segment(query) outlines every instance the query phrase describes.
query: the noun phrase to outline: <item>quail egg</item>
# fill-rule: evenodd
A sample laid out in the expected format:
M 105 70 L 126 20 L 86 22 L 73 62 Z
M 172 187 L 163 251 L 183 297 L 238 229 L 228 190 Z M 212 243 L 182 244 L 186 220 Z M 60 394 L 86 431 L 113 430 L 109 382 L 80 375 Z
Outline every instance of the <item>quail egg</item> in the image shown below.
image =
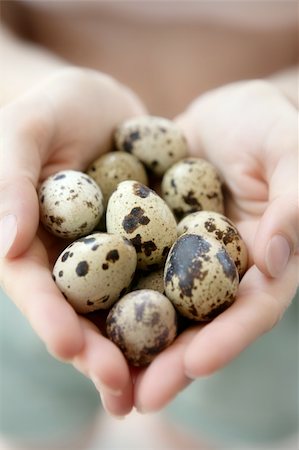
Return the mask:
M 107 309 L 122 296 L 126 293 L 135 273 L 137 257 L 135 250 L 130 241 L 120 236 L 111 235 L 106 233 L 93 233 L 72 243 L 61 253 L 56 262 L 53 269 L 53 278 L 56 284 L 66 299 L 78 313 L 85 313 L 100 309 Z
M 164 269 L 163 268 L 158 270 L 140 275 L 136 279 L 134 284 L 132 290 L 147 289 L 151 289 L 161 293 L 162 294 L 164 294 L 164 281 L 163 277 L 164 273 Z
M 209 162 L 199 158 L 186 158 L 173 165 L 164 175 L 161 186 L 162 196 L 179 220 L 186 215 L 196 211 L 206 210 L 215 211 L 220 213 L 224 212 L 223 198 L 221 180 L 215 168 Z
M 184 233 L 200 234 L 199 235 L 207 234 L 213 237 L 223 243 L 228 253 L 233 260 L 237 268 L 237 269 L 241 278 L 247 269 L 248 259 L 248 254 L 246 245 L 233 222 L 222 214 L 210 211 L 201 211 L 190 214 L 180 221 L 177 227 L 179 236 Z
M 116 148 L 133 154 L 148 168 L 155 174 L 159 176 L 164 174 L 167 169 L 176 162 L 185 157 L 188 153 L 187 142 L 182 132 L 176 123 L 165 118 L 154 116 L 149 116 L 145 115 L 130 119 L 122 123 L 117 129 L 115 133 L 115 142 Z
M 171 344 L 176 337 L 177 327 L 176 311 L 171 302 L 163 295 L 153 290 L 144 289 L 131 292 L 126 295 L 113 306 L 108 315 L 106 324 L 107 336 L 111 340 L 120 348 L 129 362 L 135 366 L 141 366 L 149 364 L 154 358 L 159 353 Z
M 238 272 L 234 263 L 223 245 L 215 239 L 209 236 L 201 236 L 194 234 L 182 234 L 173 245 L 170 251 L 165 265 L 164 276 L 165 294 L 172 302 L 181 315 L 196 321 L 207 321 L 211 320 L 231 305 L 235 300 L 239 282 Z
M 117 186 L 119 182 L 131 179 L 136 180 L 146 185 L 148 184 L 148 178 L 144 167 L 140 161 L 132 154 L 120 151 L 115 151 L 103 155 L 91 164 L 86 173 L 93 178 L 100 187 L 104 198 L 104 206 L 106 207 L 110 196 Z
M 62 238 L 77 238 L 81 236 L 86 235 L 92 231 L 99 221 L 103 213 L 103 198 L 101 190 L 92 178 L 85 174 L 79 171 L 69 170 L 63 170 L 47 178 L 40 186 L 39 191 L 40 218 L 42 223 L 47 230 L 53 234 Z
M 111 196 L 108 203 L 106 217 L 107 232 L 121 235 L 129 239 L 136 249 L 137 255 L 137 268 L 145 270 L 155 270 L 162 266 L 165 261 L 168 252 L 171 246 L 177 237 L 176 225 L 176 221 L 171 211 L 162 198 L 158 196 L 155 192 L 146 186 L 136 181 L 129 180 L 121 182 Z

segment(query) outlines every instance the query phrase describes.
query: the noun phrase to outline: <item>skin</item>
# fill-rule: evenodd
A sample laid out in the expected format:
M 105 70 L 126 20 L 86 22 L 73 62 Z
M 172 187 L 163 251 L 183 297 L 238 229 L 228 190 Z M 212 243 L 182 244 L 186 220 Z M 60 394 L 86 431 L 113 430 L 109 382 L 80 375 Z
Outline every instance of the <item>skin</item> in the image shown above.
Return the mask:
M 166 69 L 152 92 L 146 83 L 137 82 L 129 72 L 121 73 L 119 64 L 105 56 L 102 63 L 88 64 L 94 57 L 91 49 L 88 60 L 82 62 L 96 70 L 69 67 L 63 58 L 69 54 L 72 64 L 80 65 L 79 56 L 62 46 L 59 56 L 16 39 L 3 28 L 1 44 L 6 63 L 5 77 L 1 80 L 3 91 L 0 132 L 2 137 L 0 175 L 0 219 L 11 213 L 17 218 L 17 226 L 12 228 L 12 239 L 4 241 L 6 254 L 0 261 L 1 286 L 26 317 L 51 354 L 72 364 L 93 381 L 100 393 L 106 410 L 116 416 L 128 414 L 135 405 L 142 413 L 161 409 L 195 378 L 208 375 L 224 367 L 260 336 L 275 326 L 292 300 L 297 286 L 298 249 L 297 166 L 297 104 L 297 72 L 292 70 L 271 76 L 271 71 L 282 70 L 295 62 L 291 55 L 286 55 L 284 46 L 262 60 L 262 66 L 252 60 L 250 72 L 238 72 L 237 57 L 231 71 L 209 85 L 209 73 L 204 71 L 202 84 L 186 83 L 186 89 L 181 88 L 181 79 L 172 78 L 169 84 Z M 129 367 L 119 349 L 103 336 L 91 322 L 77 315 L 65 301 L 53 282 L 50 269 L 62 245 L 38 227 L 38 207 L 36 188 L 41 181 L 50 174 L 66 168 L 83 170 L 97 157 L 109 149 L 112 130 L 122 120 L 145 112 L 147 107 L 151 113 L 167 114 L 178 122 L 187 137 L 191 154 L 206 158 L 218 168 L 228 187 L 226 198 L 226 214 L 236 223 L 249 249 L 250 268 L 241 281 L 237 302 L 209 324 L 188 329 L 146 369 L 136 370 Z M 36 40 L 53 50 L 57 50 L 57 36 L 42 35 L 44 13 L 32 12 L 30 16 L 35 32 Z M 168 103 L 160 94 L 164 84 L 176 92 L 179 85 L 181 92 L 174 103 Z M 289 255 L 283 256 L 275 241 L 270 242 L 274 236 L 284 236 L 290 249 Z M 99 73 L 100 68 L 133 87 L 145 102 L 145 106 L 133 92 L 109 76 Z M 285 35 L 289 45 L 292 41 L 294 30 L 291 26 Z M 174 73 L 179 61 L 171 58 L 172 66 L 168 67 L 169 73 Z M 64 32 L 72 35 L 72 21 L 67 20 Z M 153 64 L 156 76 L 163 69 L 162 64 Z M 21 61 L 26 58 L 23 76 L 19 75 Z M 247 78 L 267 76 L 266 80 L 247 81 Z M 135 27 L 147 46 L 145 32 Z M 82 32 L 80 37 L 86 46 L 89 38 Z M 203 94 L 187 105 L 199 92 Z M 235 72 L 243 81 L 236 82 Z M 159 57 L 165 56 L 161 45 Z M 213 88 L 228 82 L 232 83 L 219 88 Z M 273 29 L 270 34 L 272 40 L 276 33 Z M 170 29 L 173 39 L 176 30 Z

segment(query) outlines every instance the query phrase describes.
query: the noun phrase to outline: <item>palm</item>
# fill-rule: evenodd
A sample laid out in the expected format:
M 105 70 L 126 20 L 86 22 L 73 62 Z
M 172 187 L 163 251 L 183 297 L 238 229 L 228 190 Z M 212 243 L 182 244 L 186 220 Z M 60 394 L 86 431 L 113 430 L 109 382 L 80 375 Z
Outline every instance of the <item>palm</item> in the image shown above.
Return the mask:
M 295 113 L 277 93 L 261 83 L 251 83 L 248 87 L 241 85 L 220 89 L 195 102 L 187 113 L 176 119 L 185 131 L 189 141 L 192 155 L 201 156 L 209 160 L 217 167 L 223 178 L 226 186 L 225 205 L 226 215 L 234 221 L 246 242 L 249 251 L 250 267 L 241 281 L 236 303 L 206 326 L 199 325 L 186 330 L 177 339 L 172 346 L 157 357 L 150 366 L 139 373 L 135 385 L 135 402 L 140 409 L 147 411 L 159 409 L 167 403 L 195 377 L 212 373 L 227 364 L 256 339 L 274 326 L 293 297 L 296 287 L 296 261 L 295 256 L 282 277 L 278 279 L 269 278 L 262 273 L 255 264 L 256 260 L 260 263 L 255 235 L 264 231 L 260 228 L 261 220 L 276 194 L 272 178 L 278 179 L 275 170 L 284 142 L 279 131 L 285 127 L 284 120 L 291 124 L 289 131 L 293 132 Z
M 284 288 L 284 283 L 269 279 L 260 272 L 254 264 L 254 238 L 263 214 L 269 202 L 269 176 L 264 170 L 266 154 L 265 142 L 272 131 L 273 118 L 261 121 L 264 114 L 263 107 L 258 110 L 256 98 L 251 100 L 256 106 L 244 115 L 244 100 L 248 106 L 248 95 L 243 98 L 237 94 L 233 108 L 233 113 L 229 115 L 217 107 L 217 114 L 214 109 L 218 104 L 227 104 L 227 99 L 220 97 L 210 110 L 213 120 L 209 116 L 209 111 L 205 108 L 205 123 L 201 116 L 200 142 L 201 148 L 191 148 L 192 153 L 207 158 L 216 166 L 223 177 L 226 186 L 225 199 L 226 213 L 236 224 L 248 246 L 251 267 L 241 281 L 238 298 L 233 306 L 211 323 L 205 326 L 199 325 L 186 330 L 181 334 L 173 345 L 157 357 L 147 369 L 130 369 L 135 385 L 135 404 L 142 408 L 160 408 L 173 398 L 178 392 L 190 382 L 186 374 L 186 362 L 195 360 L 200 373 L 211 373 L 226 364 L 262 333 L 273 326 L 281 314 L 281 310 L 290 299 L 294 288 L 293 271 L 288 273 L 288 293 Z M 124 402 L 128 405 L 133 400 L 131 379 L 127 377 L 127 386 L 124 396 L 116 399 L 108 394 L 104 398 L 109 410 L 121 410 L 120 403 Z M 112 343 L 108 343 L 109 349 L 115 353 L 114 363 L 116 368 L 122 366 L 128 374 L 128 368 L 124 360 Z M 45 241 L 51 255 L 57 256 L 57 242 L 52 239 Z M 93 332 L 98 334 L 93 343 L 94 352 L 103 346 L 103 339 L 97 330 Z M 285 300 L 279 307 L 275 299 L 277 293 L 283 290 Z M 87 370 L 86 359 L 82 358 L 79 367 L 82 371 Z M 228 96 L 232 102 L 231 92 L 224 92 Z M 78 169 L 85 164 L 81 160 Z M 90 327 L 85 321 L 84 326 Z M 77 150 L 76 154 L 83 153 Z
M 275 126 L 283 128 L 278 120 L 281 113 L 288 123 L 294 119 L 287 106 L 272 98 L 272 93 L 266 92 L 266 106 L 260 101 L 261 87 L 255 93 L 234 87 L 217 91 L 193 107 L 190 112 L 178 119 L 190 140 L 191 153 L 205 157 L 217 166 L 227 185 L 226 213 L 236 223 L 248 246 L 252 264 L 240 284 L 239 295 L 234 305 L 208 325 L 191 328 L 183 332 L 173 344 L 158 356 L 148 368 L 130 371 L 124 357 L 116 346 L 105 338 L 91 321 L 77 315 L 58 290 L 51 276 L 51 268 L 59 253 L 66 244 L 49 235 L 41 228 L 36 232 L 38 225 L 37 184 L 50 174 L 66 168 L 82 170 L 101 153 L 109 149 L 113 128 L 125 118 L 144 112 L 138 101 L 106 77 L 94 73 L 70 70 L 58 75 L 31 95 L 7 109 L 5 116 L 8 120 L 3 132 L 8 133 L 8 144 L 5 156 L 6 166 L 11 169 L 9 182 L 15 191 L 22 194 L 15 197 L 23 216 L 18 237 L 10 256 L 19 256 L 1 262 L 1 280 L 8 294 L 24 313 L 49 350 L 58 357 L 67 359 L 99 385 L 108 409 L 115 414 L 126 414 L 134 404 L 145 409 L 159 409 L 189 383 L 188 373 L 194 376 L 211 373 L 226 364 L 261 334 L 273 326 L 293 296 L 296 262 L 291 263 L 282 279 L 269 279 L 256 268 L 257 252 L 253 239 L 263 213 L 276 191 L 268 188 L 279 157 L 279 149 L 284 143 Z M 276 144 L 273 159 L 269 151 L 274 140 Z M 20 124 L 20 129 L 16 129 L 10 124 Z M 111 396 L 111 389 L 118 392 Z M 289 136 L 286 128 L 284 136 Z M 134 395 L 132 379 L 135 383 Z
M 91 321 L 77 315 L 58 290 L 51 276 L 51 269 L 58 255 L 66 243 L 49 235 L 44 229 L 38 226 L 38 205 L 36 191 L 38 184 L 49 175 L 63 169 L 84 170 L 90 162 L 109 149 L 113 131 L 117 124 L 125 119 L 143 111 L 143 107 L 135 96 L 110 78 L 94 71 L 71 69 L 60 71 L 45 83 L 40 85 L 28 95 L 4 109 L 2 123 L 4 127 L 1 133 L 9 144 L 4 147 L 6 168 L 1 166 L 3 179 L 7 179 L 7 184 L 13 186 L 14 196 L 14 208 L 19 212 L 18 233 L 8 259 L 0 261 L 1 282 L 6 292 L 24 314 L 47 347 L 55 356 L 72 362 L 81 372 L 113 390 L 122 391 L 115 408 L 119 415 L 128 412 L 132 406 L 132 387 L 129 369 L 121 352 L 109 341 L 103 337 Z

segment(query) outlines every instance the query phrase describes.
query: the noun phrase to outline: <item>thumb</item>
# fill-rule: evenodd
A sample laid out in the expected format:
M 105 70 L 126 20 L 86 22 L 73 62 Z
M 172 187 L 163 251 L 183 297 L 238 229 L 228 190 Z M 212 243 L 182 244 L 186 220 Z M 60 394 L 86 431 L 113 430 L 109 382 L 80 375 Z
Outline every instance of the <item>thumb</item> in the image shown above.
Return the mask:
M 292 127 L 292 120 L 289 120 L 284 133 L 279 134 L 283 137 L 283 141 L 278 136 L 279 129 L 276 127 L 274 139 L 268 140 L 268 150 L 269 158 L 277 153 L 276 148 L 280 146 L 280 155 L 271 169 L 266 175 L 269 188 L 269 202 L 259 224 L 255 238 L 254 245 L 254 259 L 256 264 L 262 272 L 271 277 L 277 277 L 281 275 L 286 267 L 289 261 L 298 248 L 299 238 L 298 213 L 298 188 L 297 184 L 298 176 L 298 164 L 296 132 L 296 126 Z M 270 166 L 269 160 L 266 153 L 265 164 Z
M 254 259 L 256 264 L 263 273 L 274 278 L 280 276 L 284 271 L 289 261 L 295 252 L 297 246 L 298 238 L 297 232 L 298 228 L 298 221 L 296 207 L 296 198 L 292 199 L 290 195 L 282 195 L 273 201 L 269 206 L 263 216 L 257 231 L 254 247 Z
M 13 257 L 17 256 L 25 251 L 36 233 L 39 218 L 37 197 L 34 186 L 28 178 L 24 177 L 12 178 L 14 177 L 1 177 L 0 188 L 0 257 Z
M 196 101 L 194 101 L 184 112 L 178 115 L 173 119 L 183 133 L 187 141 L 189 156 L 205 157 L 204 153 L 204 149 L 201 143 L 200 135 L 198 127 L 198 123 L 200 123 L 200 119 L 198 119 L 197 114 Z
M 15 111 L 14 105 L 10 105 L 2 110 L 1 119 L 0 177 L 0 257 L 16 257 L 25 251 L 35 236 L 39 221 L 39 207 L 36 187 L 39 177 L 40 169 L 41 165 L 37 140 L 33 137 L 39 126 L 31 121 L 24 126 L 24 120 Z M 23 124 L 22 126 L 16 125 L 21 123 Z

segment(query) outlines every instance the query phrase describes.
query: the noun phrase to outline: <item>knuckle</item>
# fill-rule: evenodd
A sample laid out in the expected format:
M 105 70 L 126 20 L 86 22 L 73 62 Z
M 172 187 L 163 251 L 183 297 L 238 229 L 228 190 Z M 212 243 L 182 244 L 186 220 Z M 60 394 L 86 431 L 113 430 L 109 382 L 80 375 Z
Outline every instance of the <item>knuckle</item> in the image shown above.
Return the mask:
M 263 311 L 262 316 L 268 318 L 265 324 L 265 328 L 264 332 L 267 332 L 271 330 L 278 324 L 282 317 L 287 307 L 281 299 L 269 294 L 264 293 L 261 297 L 260 302 L 260 306 Z
M 3 151 L 6 151 L 6 147 L 12 145 L 16 142 L 24 142 L 39 146 L 48 138 L 49 140 L 50 132 L 53 132 L 54 123 L 53 116 L 51 109 L 51 104 L 47 100 L 46 95 L 40 92 L 35 92 L 20 98 L 14 102 L 3 107 L 0 120 L 0 133 L 3 143 L 2 147 Z

